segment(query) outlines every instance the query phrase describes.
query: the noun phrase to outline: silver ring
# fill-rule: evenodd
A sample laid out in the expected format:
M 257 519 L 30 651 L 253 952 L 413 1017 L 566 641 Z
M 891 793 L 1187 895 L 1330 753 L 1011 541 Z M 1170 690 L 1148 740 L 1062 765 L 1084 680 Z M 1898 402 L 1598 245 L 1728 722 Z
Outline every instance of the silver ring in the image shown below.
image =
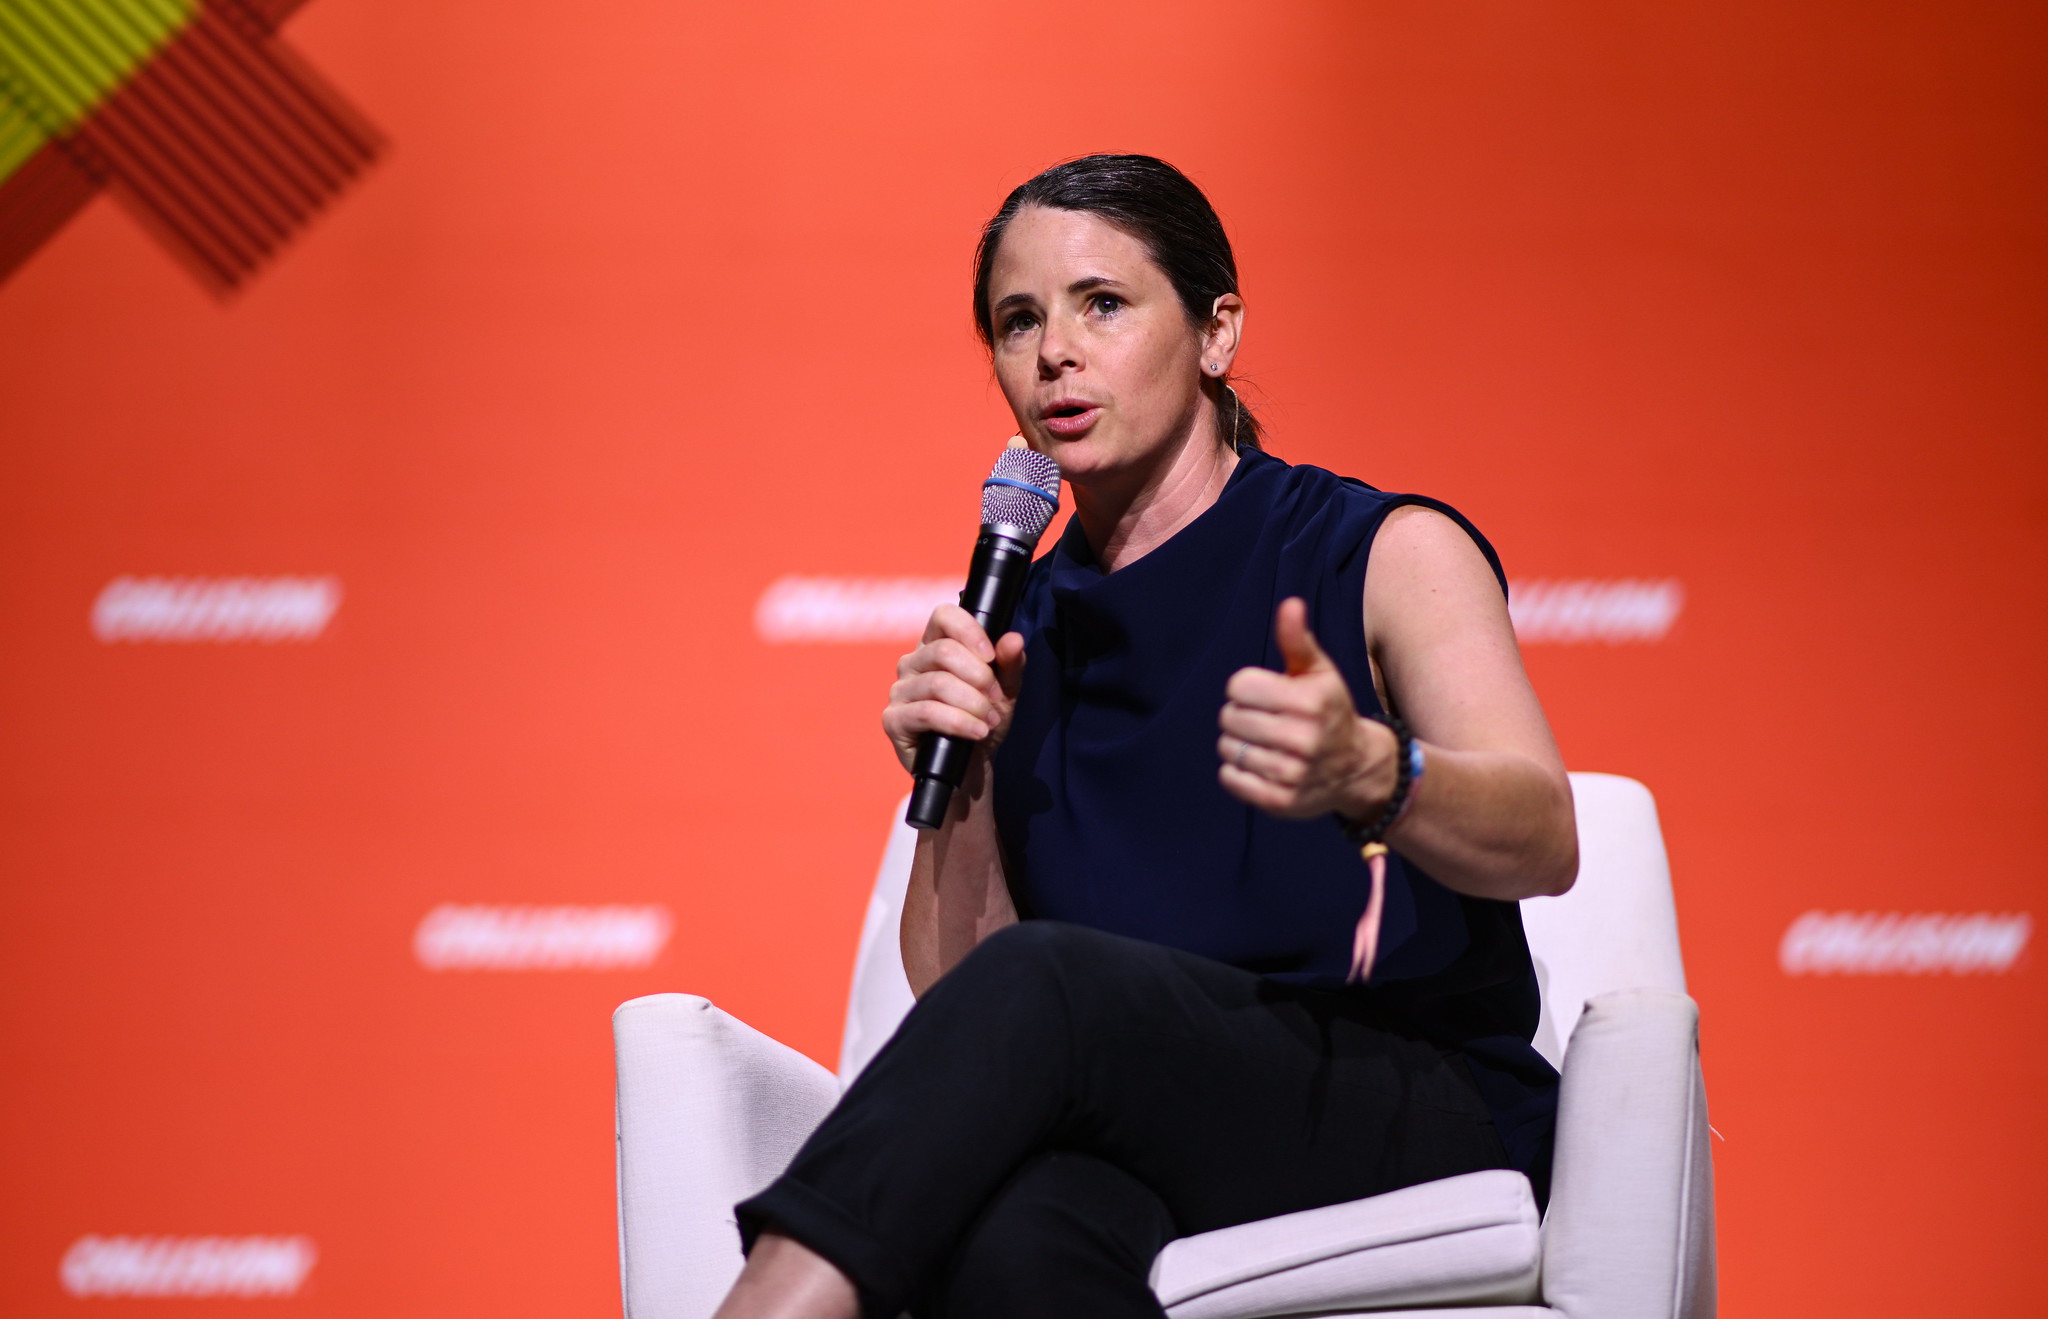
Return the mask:
M 1242 772 L 1247 772 L 1245 765 L 1245 758 L 1251 748 L 1251 744 L 1247 740 L 1240 738 L 1240 748 L 1234 760 L 1235 767 Z

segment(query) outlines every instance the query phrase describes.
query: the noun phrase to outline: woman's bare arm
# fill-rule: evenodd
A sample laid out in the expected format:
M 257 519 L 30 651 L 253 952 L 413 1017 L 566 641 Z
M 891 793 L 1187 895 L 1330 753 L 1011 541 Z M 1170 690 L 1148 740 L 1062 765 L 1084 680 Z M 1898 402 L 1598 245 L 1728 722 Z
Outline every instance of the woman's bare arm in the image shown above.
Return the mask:
M 882 723 L 906 769 L 913 763 L 919 739 L 927 731 L 966 737 L 980 743 L 942 827 L 920 833 L 899 927 L 903 964 L 913 993 L 919 996 L 984 938 L 1017 919 L 1006 881 L 994 819 L 990 759 L 1009 723 L 1023 661 L 1023 638 L 1010 632 L 992 647 L 983 629 L 960 607 L 946 604 L 934 612 L 919 647 L 901 660 Z
M 1387 840 L 1441 883 L 1474 896 L 1515 899 L 1567 891 L 1578 873 L 1575 815 L 1565 766 L 1537 697 L 1527 679 L 1500 584 L 1473 539 L 1451 519 L 1427 507 L 1407 506 L 1389 515 L 1375 541 L 1364 587 L 1368 645 L 1383 703 L 1400 714 L 1424 745 L 1427 767 L 1411 805 Z

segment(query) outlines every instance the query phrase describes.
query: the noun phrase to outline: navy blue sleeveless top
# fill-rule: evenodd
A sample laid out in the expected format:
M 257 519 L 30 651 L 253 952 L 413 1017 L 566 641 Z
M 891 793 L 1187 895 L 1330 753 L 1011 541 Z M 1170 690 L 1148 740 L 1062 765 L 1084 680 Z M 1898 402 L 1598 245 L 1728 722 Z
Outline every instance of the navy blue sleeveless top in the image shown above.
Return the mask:
M 1305 599 L 1314 633 L 1346 677 L 1360 713 L 1380 714 L 1364 641 L 1363 583 L 1373 536 L 1388 513 L 1405 503 L 1432 506 L 1462 524 L 1500 574 L 1493 548 L 1460 514 L 1433 499 L 1384 493 L 1311 466 L 1293 466 L 1258 450 L 1245 450 L 1217 503 L 1161 545 L 1113 575 L 1101 571 L 1074 517 L 1052 550 L 1035 561 L 1014 626 L 1027 640 L 1027 662 L 1013 724 L 995 759 L 995 814 L 1019 911 L 1172 946 L 1280 980 L 1369 996 L 1391 1026 L 1462 1054 L 1514 1167 L 1530 1175 L 1540 1199 L 1547 1191 L 1558 1076 L 1530 1044 L 1538 1022 L 1539 992 L 1516 904 L 1454 894 L 1397 854 L 1390 857 L 1378 960 L 1368 985 L 1346 987 L 1354 928 L 1368 897 L 1367 868 L 1334 819 L 1280 820 L 1228 796 L 1217 781 L 1217 719 L 1229 675 L 1250 664 L 1285 669 L 1272 633 L 1275 608 L 1289 595 Z

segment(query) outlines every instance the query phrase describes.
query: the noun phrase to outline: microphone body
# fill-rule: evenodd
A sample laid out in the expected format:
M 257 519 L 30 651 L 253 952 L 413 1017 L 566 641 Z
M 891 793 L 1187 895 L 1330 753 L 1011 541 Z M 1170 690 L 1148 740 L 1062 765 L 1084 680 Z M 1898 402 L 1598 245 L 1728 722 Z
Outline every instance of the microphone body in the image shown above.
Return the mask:
M 983 524 L 973 550 L 966 585 L 959 598 L 960 605 L 984 628 L 992 642 L 1008 631 L 1025 584 L 1036 545 L 1057 505 L 1059 478 L 1055 464 L 1029 449 L 1007 450 L 984 488 Z M 920 829 L 938 828 L 944 821 L 954 792 L 963 783 L 976 743 L 966 738 L 929 732 L 922 734 L 912 770 L 915 780 L 905 821 Z

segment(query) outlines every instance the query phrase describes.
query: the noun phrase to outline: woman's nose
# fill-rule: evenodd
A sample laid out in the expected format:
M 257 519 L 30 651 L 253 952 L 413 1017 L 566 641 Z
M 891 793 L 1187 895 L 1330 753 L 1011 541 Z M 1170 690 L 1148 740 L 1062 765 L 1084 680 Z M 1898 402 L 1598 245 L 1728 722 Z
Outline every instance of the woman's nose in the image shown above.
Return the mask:
M 1078 368 L 1080 362 L 1071 340 L 1064 334 L 1049 327 L 1039 345 L 1038 360 L 1041 379 L 1055 379 L 1066 368 Z

